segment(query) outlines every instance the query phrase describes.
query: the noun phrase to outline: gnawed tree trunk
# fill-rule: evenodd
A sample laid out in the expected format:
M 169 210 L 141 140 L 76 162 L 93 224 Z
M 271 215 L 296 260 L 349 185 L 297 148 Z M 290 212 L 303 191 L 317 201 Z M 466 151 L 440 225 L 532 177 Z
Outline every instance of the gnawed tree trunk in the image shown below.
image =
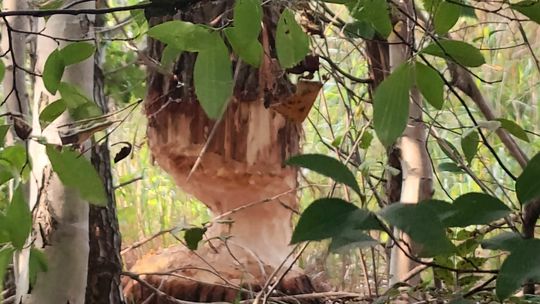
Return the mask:
M 233 211 L 225 216 L 222 223 L 215 222 L 206 233 L 207 242 L 193 253 L 183 246 L 173 247 L 138 261 L 133 268 L 132 272 L 172 272 L 189 279 L 156 275 L 140 277 L 176 298 L 197 301 L 233 301 L 238 293 L 231 285 L 257 291 L 269 279 L 273 270 L 286 259 L 292 248 L 288 245 L 292 231 L 291 216 L 297 205 L 295 190 L 297 183 L 297 171 L 284 165 L 284 161 L 299 151 L 300 125 L 265 107 L 265 103 L 273 103 L 289 97 L 296 91 L 285 75 L 270 80 L 257 70 L 242 63 L 239 68 L 233 97 L 213 137 L 208 137 L 215 123 L 207 117 L 195 98 L 192 80 L 196 55 L 184 53 L 177 62 L 174 72 L 176 79 L 150 70 L 148 80 L 148 93 L 144 104 L 148 120 L 148 139 L 155 161 L 170 174 L 182 189 L 198 198 L 217 216 Z M 218 1 L 202 1 L 174 17 L 178 19 L 221 26 L 230 20 L 234 0 Z M 263 40 L 268 39 L 271 49 L 265 53 L 275 59 L 273 35 L 283 3 L 270 2 L 264 5 Z M 289 294 L 311 292 L 313 288 L 309 280 L 294 268 L 285 278 L 277 289 Z M 124 292 L 141 302 L 152 295 L 152 291 L 132 282 Z M 150 56 L 159 61 L 163 45 L 150 39 Z M 188 176 L 206 142 L 210 141 L 199 166 L 188 180 Z M 269 82 L 274 83 L 275 91 L 265 91 Z M 235 209 L 253 202 L 262 202 L 240 210 Z M 168 20 L 153 18 L 150 23 L 155 24 Z M 280 197 L 264 202 L 260 201 L 276 196 Z
M 23 303 L 56 304 L 61 303 L 80 304 L 84 303 L 87 278 L 89 243 L 88 218 L 89 207 L 87 202 L 81 199 L 77 190 L 65 187 L 56 174 L 52 170 L 43 145 L 32 142 L 30 152 L 33 156 L 33 167 L 30 202 L 34 213 L 34 226 L 35 246 L 44 252 L 47 259 L 48 271 L 38 274 L 36 283 L 29 294 L 23 299 Z M 54 37 L 76 40 L 90 38 L 93 20 L 87 15 L 72 16 L 68 15 L 56 15 L 50 17 L 47 21 L 41 20 L 40 26 L 45 28 L 42 33 Z M 36 82 L 34 93 L 34 135 L 46 136 L 48 143 L 61 144 L 57 127 L 71 121 L 69 116 L 66 112 L 42 131 L 38 117 L 41 110 L 49 103 L 55 101 L 58 97 L 52 96 L 45 88 L 41 79 Z M 66 68 L 62 80 L 79 87 L 88 97 L 93 95 L 94 63 L 91 58 Z M 37 42 L 38 56 L 35 69 L 41 74 L 48 55 L 59 46 L 56 41 L 40 35 Z M 92 8 L 96 6 L 92 1 L 74 5 L 74 8 Z M 61 42 L 60 46 L 64 46 L 67 42 Z

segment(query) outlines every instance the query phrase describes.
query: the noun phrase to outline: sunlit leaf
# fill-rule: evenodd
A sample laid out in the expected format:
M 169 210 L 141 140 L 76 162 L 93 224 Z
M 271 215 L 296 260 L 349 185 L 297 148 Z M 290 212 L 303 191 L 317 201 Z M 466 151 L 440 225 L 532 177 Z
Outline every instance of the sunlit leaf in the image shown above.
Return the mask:
M 229 56 L 229 52 L 226 46 L 219 36 L 215 33 L 214 46 L 207 50 L 200 52 L 197 57 L 194 70 L 194 78 L 195 92 L 202 107 L 209 118 L 213 119 L 217 119 L 222 115 L 226 108 L 229 100 L 233 92 L 233 84 L 232 65 Z
M 81 198 L 93 204 L 100 205 L 104 205 L 107 201 L 105 190 L 101 178 L 92 164 L 83 156 L 76 152 L 69 149 L 65 148 L 60 151 L 54 145 L 47 145 L 46 151 L 54 171 L 66 187 L 72 188 L 78 190 Z
M 387 147 L 393 144 L 398 137 L 402 134 L 406 126 L 409 115 L 409 92 L 413 83 L 411 64 L 405 63 L 399 67 L 386 79 L 377 87 L 374 97 L 373 114 L 373 118 L 374 128 L 380 141 Z
M 281 66 L 284 68 L 291 68 L 305 58 L 309 51 L 309 39 L 295 19 L 294 14 L 290 9 L 285 9 L 282 14 L 278 22 L 275 39 L 276 39 L 276 48 L 277 56 Z
M 320 154 L 304 154 L 291 157 L 286 163 L 290 165 L 294 165 L 309 169 L 316 172 L 331 178 L 335 181 L 346 185 L 350 187 L 360 195 L 361 191 L 354 175 L 343 163 L 331 157 Z
M 29 171 L 29 165 L 27 162 L 26 148 L 21 145 L 12 145 L 14 146 L 9 146 L 0 151 L 0 186 L 13 178 L 19 179 L 22 168 L 26 165 L 27 169 L 24 175 Z
M 518 178 L 516 182 L 516 188 L 517 196 L 520 202 L 524 205 L 530 203 L 535 199 L 540 199 L 540 153 L 538 153 L 528 162 L 527 166 Z
M 252 66 L 257 67 L 260 65 L 262 59 L 263 51 L 261 43 L 256 39 L 249 40 L 245 39 L 245 36 L 241 36 L 240 32 L 235 29 L 237 28 L 227 28 L 224 32 L 234 51 L 241 59 Z
M 462 41 L 452 40 L 442 40 L 442 39 L 432 43 L 422 50 L 422 53 L 424 53 L 451 60 L 456 62 L 464 66 L 469 67 L 478 67 L 484 64 L 485 60 L 483 56 L 480 51 L 475 47 L 467 43 Z
M 262 13 L 262 5 L 261 0 L 236 0 L 235 3 L 233 13 L 234 11 L 234 21 L 233 19 L 234 29 L 237 37 L 241 37 L 247 41 L 247 45 L 251 44 L 251 42 L 258 40 L 261 29 Z
M 81 90 L 80 88 L 72 84 L 64 82 L 61 82 L 58 87 L 59 92 L 62 97 L 62 101 L 66 107 L 66 108 L 71 109 L 75 109 L 80 106 L 86 103 L 93 103 Z

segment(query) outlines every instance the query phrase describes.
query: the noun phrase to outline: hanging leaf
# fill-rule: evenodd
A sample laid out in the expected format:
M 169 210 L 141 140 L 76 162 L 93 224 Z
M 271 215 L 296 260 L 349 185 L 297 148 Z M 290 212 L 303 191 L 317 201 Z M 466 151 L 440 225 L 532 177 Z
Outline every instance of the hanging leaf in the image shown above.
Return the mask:
M 499 122 L 500 122 L 500 127 L 504 128 L 506 130 L 515 137 L 527 142 L 531 142 L 530 141 L 527 134 L 523 129 L 523 128 L 516 123 L 510 120 L 501 118 L 495 119 L 495 120 Z
M 361 191 L 354 175 L 346 166 L 339 161 L 331 157 L 320 154 L 304 154 L 291 157 L 287 161 L 287 165 L 295 165 L 301 167 L 306 168 L 331 178 L 335 181 L 344 184 L 348 186 L 360 195 Z
M 35 248 L 31 248 L 30 252 L 29 263 L 29 280 L 31 286 L 35 286 L 36 280 L 37 280 L 37 276 L 40 272 L 44 272 L 48 271 L 47 258 L 43 252 Z
M 62 99 L 60 99 L 51 103 L 44 108 L 41 112 L 39 116 L 39 120 L 43 129 L 47 127 L 50 123 L 60 116 L 66 109 L 66 106 Z
M 525 240 L 517 244 L 516 247 L 506 259 L 501 266 L 497 279 L 496 286 L 496 296 L 502 301 L 510 296 L 524 284 L 527 280 L 540 281 L 540 263 L 538 263 L 538 257 L 540 253 L 540 240 L 536 239 L 532 239 L 528 240 Z
M 413 204 L 393 203 L 381 211 L 380 215 L 392 225 L 408 234 L 417 244 L 419 248 L 419 255 L 425 257 L 429 257 L 448 254 L 454 252 L 455 247 L 446 236 L 445 229 L 435 212 L 425 204 Z
M 461 147 L 465 157 L 465 160 L 470 164 L 473 159 L 476 155 L 478 150 L 479 140 L 479 135 L 477 131 L 475 130 L 471 130 L 473 131 L 467 133 L 466 135 L 462 137 L 461 142 Z
M 416 85 L 428 103 L 429 103 L 438 110 L 442 109 L 444 102 L 444 81 L 436 70 L 421 63 L 417 62 L 415 68 L 415 73 Z
M 384 37 L 388 37 L 388 36 L 392 31 L 392 24 L 390 19 L 389 8 L 388 4 L 386 0 L 361 0 L 359 1 L 350 1 L 349 8 L 352 16 L 356 19 L 360 21 L 364 21 L 368 22 L 376 29 L 378 33 Z
M 433 18 L 434 25 L 434 29 L 437 34 L 442 35 L 446 34 L 457 22 L 461 14 L 461 5 L 444 0 L 439 4 L 435 14 Z
M 172 66 L 177 59 L 181 54 L 183 51 L 174 47 L 173 45 L 167 45 L 163 50 L 161 60 L 161 64 L 165 70 L 171 70 Z
M 471 193 L 473 192 L 462 195 L 453 201 L 452 207 L 453 211 L 451 215 L 446 218 L 442 223 L 447 227 L 465 227 L 471 225 L 481 225 L 488 224 L 496 220 L 504 217 L 510 214 L 511 210 L 502 202 L 498 199 L 485 193 Z
M 107 198 L 101 178 L 92 164 L 83 156 L 76 152 L 66 148 L 62 149 L 62 151 L 58 151 L 56 147 L 52 145 L 47 145 L 46 151 L 54 171 L 65 186 L 71 188 L 78 190 L 81 198 L 93 204 L 104 206 L 106 204 Z
M 455 163 L 453 162 L 443 162 L 438 165 L 438 169 L 439 171 L 457 173 L 465 173 L 463 169 Z
M 374 246 L 378 244 L 378 242 L 370 236 L 365 233 L 361 230 L 350 230 L 338 235 L 340 236 L 333 237 L 329 247 L 329 252 L 341 252 L 355 248 L 362 248 Z
M 248 45 L 253 41 L 258 40 L 261 29 L 261 24 L 263 12 L 262 11 L 262 5 L 261 0 L 236 0 L 234 7 L 234 30 L 238 36 L 246 40 Z
M 305 241 L 315 241 L 338 236 L 348 227 L 347 218 L 351 216 L 354 212 L 361 209 L 350 203 L 338 198 L 326 198 L 319 199 L 310 204 L 302 214 L 294 230 L 291 241 L 291 245 Z
M 526 0 L 517 3 L 511 4 L 510 3 L 510 7 L 515 10 L 526 16 L 531 20 L 539 24 L 540 24 L 540 2 L 539 2 L 535 0 Z
M 12 145 L 14 146 L 9 146 L 0 151 L 0 186 L 13 178 L 17 179 L 21 178 L 21 172 L 26 165 L 26 168 L 25 172 L 23 172 L 23 177 L 27 174 L 30 168 L 29 164 L 27 162 L 26 148 L 21 145 Z
M 485 60 L 479 49 L 467 43 L 462 41 L 450 40 L 437 40 L 439 41 L 433 42 L 420 52 L 454 61 L 464 66 L 469 67 L 478 67 L 484 64 Z
M 218 119 L 223 114 L 232 95 L 233 91 L 233 84 L 232 65 L 229 56 L 229 52 L 225 44 L 218 34 L 214 34 L 214 46 L 207 50 L 200 52 L 197 57 L 194 69 L 194 78 L 195 92 L 202 107 L 209 118 L 214 119 Z
M 406 63 L 399 67 L 378 86 L 375 92 L 373 103 L 373 118 L 374 128 L 379 139 L 386 147 L 391 146 L 399 136 L 401 136 L 406 126 L 409 114 L 409 94 L 412 84 L 412 70 L 410 64 Z
M 540 153 L 537 153 L 528 163 L 526 167 L 518 178 L 516 182 L 516 188 L 517 196 L 521 204 L 525 205 L 531 202 L 535 199 L 540 199 Z
M 228 28 L 224 30 L 225 34 L 233 49 L 234 53 L 238 55 L 242 60 L 254 67 L 259 67 L 262 59 L 263 51 L 262 46 L 258 40 L 248 40 L 243 36 L 234 28 Z
M 481 241 L 482 248 L 492 250 L 502 250 L 510 252 L 519 246 L 524 240 L 518 233 L 508 232 L 504 232 L 492 238 L 485 240 Z
M 57 48 L 49 55 L 44 65 L 44 69 L 43 71 L 42 78 L 45 88 L 52 94 L 56 94 L 59 85 L 64 73 L 65 65 L 59 50 Z
M 196 52 L 213 49 L 215 40 L 213 30 L 201 25 L 194 24 L 190 22 L 175 20 L 162 23 L 152 27 L 148 31 L 148 36 L 158 40 L 169 45 L 172 45 L 175 49 L 192 52 Z
M 87 103 L 93 103 L 77 86 L 65 82 L 61 82 L 58 87 L 59 92 L 62 97 L 62 101 L 66 107 L 66 108 L 71 110 L 75 109 L 80 106 Z
M 63 48 L 59 51 L 60 55 L 65 66 L 72 65 L 83 61 L 91 57 L 94 53 L 96 49 L 94 45 L 86 42 L 76 42 L 68 45 Z
M 282 68 L 290 68 L 294 66 L 305 58 L 309 51 L 309 39 L 306 33 L 304 33 L 302 29 L 295 19 L 294 13 L 289 9 L 285 9 L 282 14 L 278 22 L 275 39 L 276 39 L 276 51 L 279 62 Z
M 5 217 L 6 224 L 5 225 L 9 233 L 11 243 L 15 249 L 20 250 L 24 247 L 26 240 L 30 235 L 32 227 L 32 216 L 28 205 L 24 198 L 24 196 L 21 185 L 14 192 L 10 203 L 7 209 Z
M 203 239 L 204 233 L 205 233 L 207 229 L 206 228 L 194 227 L 196 228 L 191 228 L 186 230 L 185 232 L 184 239 L 188 248 L 191 250 L 197 250 L 199 242 Z

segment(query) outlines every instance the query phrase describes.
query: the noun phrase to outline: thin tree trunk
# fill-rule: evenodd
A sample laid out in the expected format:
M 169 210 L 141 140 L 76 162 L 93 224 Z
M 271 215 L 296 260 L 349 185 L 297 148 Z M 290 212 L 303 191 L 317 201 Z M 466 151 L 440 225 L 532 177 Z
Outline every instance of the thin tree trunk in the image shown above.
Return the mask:
M 32 177 L 30 203 L 36 208 L 34 216 L 35 246 L 44 252 L 48 263 L 48 271 L 38 274 L 37 281 L 30 294 L 24 299 L 23 303 L 40 304 L 57 304 L 61 303 L 80 304 L 84 303 L 87 278 L 89 243 L 88 218 L 89 207 L 87 202 L 82 200 L 76 190 L 65 187 L 51 168 L 42 145 L 35 143 L 30 147 L 30 153 L 35 156 L 32 171 Z M 90 30 L 93 22 L 92 17 L 84 15 L 74 16 L 56 15 L 49 18 L 46 22 L 40 21 L 45 28 L 43 33 L 55 37 L 74 39 L 91 38 Z M 92 58 L 65 69 L 63 80 L 78 87 L 88 96 L 93 96 L 94 64 Z M 38 114 L 47 104 L 57 99 L 46 91 L 40 78 L 35 87 L 34 102 L 34 134 L 39 135 L 40 128 Z M 37 72 L 41 73 L 48 55 L 59 46 L 54 40 L 39 35 L 37 43 L 38 57 L 36 65 Z M 48 126 L 42 133 L 50 143 L 60 144 L 56 127 L 71 120 L 68 114 L 64 114 Z M 77 5 L 73 8 L 94 8 L 93 1 Z M 61 46 L 66 44 L 61 42 Z

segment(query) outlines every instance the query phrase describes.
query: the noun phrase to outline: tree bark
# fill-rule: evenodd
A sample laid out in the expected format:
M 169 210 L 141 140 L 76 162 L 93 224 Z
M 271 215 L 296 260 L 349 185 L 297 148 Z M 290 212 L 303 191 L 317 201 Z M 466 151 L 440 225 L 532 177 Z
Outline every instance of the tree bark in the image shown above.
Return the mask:
M 48 264 L 48 271 L 38 274 L 37 281 L 30 294 L 23 299 L 23 303 L 56 304 L 61 303 L 80 304 L 84 303 L 87 278 L 89 243 L 88 218 L 88 203 L 82 200 L 76 190 L 65 187 L 51 168 L 42 145 L 32 142 L 30 152 L 33 156 L 33 168 L 30 198 L 31 210 L 35 207 L 34 218 L 35 247 L 44 251 Z M 77 39 L 91 38 L 92 17 L 85 15 L 74 16 L 62 15 L 50 16 L 47 21 L 41 20 L 40 25 L 45 27 L 43 33 L 54 37 Z M 48 142 L 60 144 L 57 127 L 71 120 L 66 112 L 41 132 L 38 116 L 41 109 L 56 98 L 45 90 L 40 78 L 35 86 L 34 105 L 34 134 L 45 136 Z M 62 80 L 77 86 L 88 96 L 93 96 L 94 64 L 93 59 L 88 59 L 83 62 L 67 67 Z M 36 70 L 41 73 L 48 55 L 59 45 L 53 40 L 40 35 L 37 42 L 38 55 Z M 80 8 L 94 8 L 94 2 L 87 2 L 74 6 Z M 62 41 L 60 46 L 66 45 Z
M 187 276 L 190 280 L 155 276 L 141 277 L 176 298 L 195 301 L 233 301 L 239 292 L 230 285 L 246 287 L 255 291 L 261 288 L 275 268 L 286 259 L 292 248 L 288 245 L 292 233 L 291 216 L 297 205 L 295 191 L 297 174 L 296 169 L 284 166 L 284 161 L 299 151 L 298 142 L 302 126 L 265 107 L 265 102 L 279 102 L 295 93 L 295 86 L 289 82 L 285 73 L 269 79 L 264 72 L 233 60 L 238 72 L 233 97 L 212 138 L 209 134 L 217 123 L 207 118 L 197 101 L 193 88 L 193 68 L 196 55 L 183 53 L 177 62 L 174 73 L 175 78 L 150 71 L 148 77 L 148 93 L 144 104 L 148 121 L 148 141 L 156 162 L 170 174 L 181 188 L 201 200 L 216 216 L 225 215 L 222 223 L 214 222 L 206 233 L 207 242 L 195 252 L 190 252 L 183 246 L 169 248 L 158 254 L 145 257 L 132 268 L 133 272 L 164 272 L 182 269 L 173 273 Z M 218 19 L 212 26 L 226 25 L 226 20 L 230 20 L 234 0 L 201 1 L 173 18 L 207 24 Z M 266 60 L 272 64 L 272 68 L 278 68 L 274 47 L 274 34 L 278 18 L 283 6 L 272 1 L 264 5 L 264 25 L 261 39 L 269 41 Z M 310 281 L 294 268 L 280 285 L 281 292 L 292 293 L 309 292 L 313 290 Z M 135 282 L 131 282 L 124 292 L 141 302 L 153 294 Z M 157 41 L 149 40 L 150 57 L 160 60 L 163 45 Z M 200 164 L 188 180 L 188 175 L 208 140 L 208 146 Z M 168 19 L 152 18 L 150 24 L 157 24 Z M 269 83 L 274 83 L 277 90 L 268 92 Z M 207 268 L 211 268 L 204 272 L 193 268 Z M 235 210 L 251 203 L 255 203 L 244 209 Z M 316 89 L 315 95 L 321 86 L 315 85 Z M 244 297 L 250 293 L 240 293 Z

